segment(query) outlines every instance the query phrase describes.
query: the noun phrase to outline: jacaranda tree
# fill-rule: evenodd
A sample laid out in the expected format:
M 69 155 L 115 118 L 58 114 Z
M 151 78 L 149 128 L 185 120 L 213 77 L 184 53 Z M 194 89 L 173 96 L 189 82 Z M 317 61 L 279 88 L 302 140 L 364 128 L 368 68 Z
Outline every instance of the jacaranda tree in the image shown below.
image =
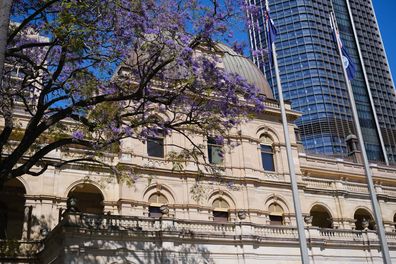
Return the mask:
M 26 174 L 40 175 L 50 166 L 62 166 L 46 158 L 50 152 L 70 146 L 80 146 L 88 152 L 85 156 L 64 161 L 68 163 L 79 161 L 101 162 L 98 153 L 105 151 L 117 151 L 117 146 L 122 139 L 130 137 L 142 140 L 159 133 L 166 135 L 176 131 L 189 138 L 189 130 L 205 134 L 220 134 L 244 121 L 252 111 L 261 111 L 263 106 L 258 91 L 239 76 L 224 71 L 218 64 L 218 56 L 210 51 L 214 41 L 232 41 L 231 28 L 243 22 L 244 8 L 235 0 L 29 0 L 14 0 L 11 11 L 9 31 L 6 39 L 5 60 L 0 91 L 1 116 L 0 131 L 0 186 L 7 180 Z M 28 119 L 25 123 L 16 117 L 22 113 Z M 200 153 L 200 147 L 191 142 L 196 148 L 191 152 Z

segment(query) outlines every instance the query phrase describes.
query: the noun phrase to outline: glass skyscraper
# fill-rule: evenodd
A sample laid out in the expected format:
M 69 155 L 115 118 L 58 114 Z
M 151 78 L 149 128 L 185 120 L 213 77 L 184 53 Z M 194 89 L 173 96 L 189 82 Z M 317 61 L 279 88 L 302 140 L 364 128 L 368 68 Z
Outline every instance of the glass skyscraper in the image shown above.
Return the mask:
M 333 39 L 329 16 L 332 11 L 335 15 L 342 40 L 352 58 L 357 69 L 352 85 L 362 131 L 369 159 L 375 161 L 385 161 L 384 152 L 391 163 L 396 161 L 396 97 L 393 82 L 371 0 L 269 0 L 271 14 L 278 31 L 276 45 L 283 89 L 285 98 L 291 101 L 293 109 L 301 111 L 304 115 L 296 122 L 300 129 L 302 141 L 307 152 L 341 156 L 347 156 L 346 136 L 355 132 L 347 89 L 342 67 L 336 44 Z M 258 16 L 250 16 L 252 24 L 258 25 L 248 31 L 252 50 L 261 50 L 267 47 L 264 20 L 265 0 L 246 0 L 260 8 Z M 266 75 L 276 97 L 277 90 L 274 70 L 266 55 L 255 54 L 252 59 Z

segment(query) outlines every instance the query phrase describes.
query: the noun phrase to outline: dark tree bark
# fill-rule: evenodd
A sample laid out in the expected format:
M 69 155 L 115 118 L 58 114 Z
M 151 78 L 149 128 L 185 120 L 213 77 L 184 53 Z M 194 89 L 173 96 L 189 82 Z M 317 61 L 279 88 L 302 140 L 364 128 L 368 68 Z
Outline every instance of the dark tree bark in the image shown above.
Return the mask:
M 0 86 L 2 80 L 3 74 L 3 70 L 5 58 L 5 53 L 7 42 L 8 28 L 9 30 L 10 13 L 12 4 L 12 0 L 0 0 Z

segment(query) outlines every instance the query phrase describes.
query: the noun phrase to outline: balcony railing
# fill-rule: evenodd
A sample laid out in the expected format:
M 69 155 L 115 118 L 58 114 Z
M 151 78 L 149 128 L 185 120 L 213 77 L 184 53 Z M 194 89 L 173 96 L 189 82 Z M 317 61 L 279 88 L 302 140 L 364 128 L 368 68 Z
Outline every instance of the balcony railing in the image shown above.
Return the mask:
M 35 258 L 35 256 L 41 248 L 41 241 L 34 241 L 12 240 L 0 240 L 0 262 L 3 263 L 2 260 L 23 259 L 31 259 Z
M 309 177 L 302 177 L 302 183 L 304 183 L 308 189 L 321 190 L 341 191 L 353 193 L 361 195 L 368 195 L 368 189 L 367 184 L 352 182 L 323 179 L 319 178 Z M 396 196 L 396 188 L 388 186 L 376 185 L 377 189 L 376 190 L 378 194 L 387 195 L 392 196 L 392 197 Z
M 236 239 L 237 237 L 249 240 L 262 241 L 277 241 L 298 242 L 298 237 L 297 228 L 288 226 L 259 225 L 248 222 L 226 222 L 222 223 L 209 221 L 185 220 L 166 218 L 159 219 L 127 216 L 111 215 L 99 215 L 75 213 L 67 213 L 64 217 L 60 225 L 66 227 L 75 227 L 79 230 L 86 228 L 92 231 L 97 230 L 101 232 L 106 231 L 113 233 L 127 231 L 134 231 L 130 234 L 145 232 L 161 232 L 163 236 L 169 235 L 171 236 L 186 237 L 184 236 L 229 239 Z M 306 227 L 306 235 L 308 240 L 313 241 L 317 241 L 339 243 L 353 243 L 361 245 L 366 245 L 369 241 L 372 246 L 378 245 L 378 238 L 375 231 L 367 230 L 360 231 L 354 230 L 332 229 L 323 229 L 315 227 Z M 387 233 L 387 237 L 388 243 L 396 245 L 396 233 Z

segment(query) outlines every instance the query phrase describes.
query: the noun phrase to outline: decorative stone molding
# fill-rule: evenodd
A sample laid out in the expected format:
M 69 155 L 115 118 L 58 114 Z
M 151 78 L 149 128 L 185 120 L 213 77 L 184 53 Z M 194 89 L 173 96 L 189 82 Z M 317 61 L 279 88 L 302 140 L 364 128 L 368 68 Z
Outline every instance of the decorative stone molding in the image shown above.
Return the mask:
M 281 173 L 271 172 L 264 172 L 264 179 L 266 180 L 273 181 L 277 181 L 277 182 L 281 181 L 285 181 L 284 175 L 280 174 Z
M 65 209 L 69 212 L 76 212 L 78 211 L 76 205 L 77 207 L 77 198 L 73 197 L 69 197 L 67 200 L 67 209 Z
M 365 229 L 363 230 L 368 230 L 369 225 L 369 221 L 364 218 L 362 220 L 362 227 Z
M 312 224 L 313 216 L 309 215 L 310 216 L 306 216 L 305 215 L 304 220 L 307 225 L 308 226 L 312 226 Z
M 238 218 L 241 220 L 245 220 L 247 217 L 247 215 L 246 211 L 242 210 L 241 210 L 239 211 L 238 212 Z
M 161 213 L 164 215 L 168 215 L 170 210 L 169 211 L 169 206 L 167 205 L 161 205 L 160 208 Z
M 143 167 L 148 168 L 163 168 L 168 164 L 165 161 L 159 160 L 148 159 L 144 162 Z

